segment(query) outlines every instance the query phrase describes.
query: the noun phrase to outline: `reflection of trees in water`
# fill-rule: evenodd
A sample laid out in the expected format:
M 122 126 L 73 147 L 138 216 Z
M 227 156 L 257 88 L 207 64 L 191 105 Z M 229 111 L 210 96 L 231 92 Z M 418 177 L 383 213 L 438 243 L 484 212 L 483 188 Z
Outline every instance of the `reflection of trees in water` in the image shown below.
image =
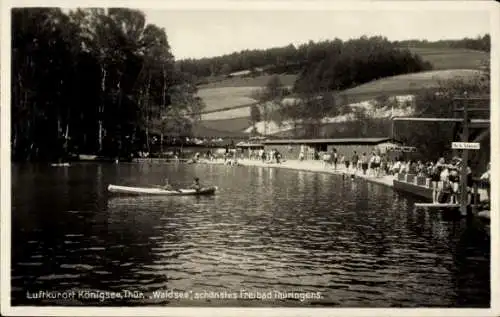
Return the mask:
M 457 295 L 457 305 L 461 307 L 489 307 L 491 294 L 490 285 L 490 241 L 489 237 L 485 231 L 484 225 L 480 223 L 477 219 L 467 219 L 464 228 L 453 242 L 452 249 L 454 265 L 451 269 L 452 273 L 452 279 Z
M 298 171 L 297 174 L 297 183 L 298 189 L 300 194 L 304 194 L 305 192 L 305 188 L 306 184 L 305 181 L 306 173 L 302 171 Z
M 405 214 L 405 221 L 403 229 L 406 235 L 413 237 L 413 243 L 406 246 L 412 252 L 420 252 L 425 249 L 437 255 L 434 265 L 437 268 L 442 268 L 453 274 L 452 284 L 456 292 L 457 305 L 462 306 L 486 305 L 486 298 L 489 298 L 489 242 L 480 224 L 443 215 L 443 211 L 433 210 L 424 210 L 412 208 L 407 208 Z M 449 261 L 453 258 L 453 262 Z
M 161 244 L 168 243 L 177 244 L 180 240 L 174 227 L 166 229 L 162 214 L 158 209 L 148 208 L 148 205 L 132 204 L 125 208 L 122 204 L 119 208 L 110 208 L 101 221 L 97 225 L 93 235 L 106 240 L 99 243 L 107 248 L 102 253 L 99 260 L 93 264 L 99 266 L 102 270 L 112 273 L 105 278 L 107 284 L 114 284 L 116 289 L 123 288 L 124 281 L 129 281 L 124 284 L 131 284 L 134 289 L 142 289 L 141 281 L 148 280 L 148 284 L 167 283 L 167 277 L 152 271 L 148 272 L 144 266 L 162 259 L 160 254 L 152 249 L 159 248 Z M 176 208 L 172 204 L 166 203 L 165 210 Z M 170 259 L 175 258 L 175 255 L 169 257 Z M 98 282 L 98 276 L 95 277 Z
M 263 167 L 259 167 L 257 168 L 258 174 L 258 187 L 262 189 L 264 188 L 264 176 L 263 178 L 264 169 Z
M 337 176 L 302 172 L 259 168 L 232 168 L 207 165 L 206 170 L 215 172 L 202 174 L 205 167 L 199 165 L 194 172 L 203 175 L 204 180 L 220 184 L 223 190 L 216 197 L 202 197 L 150 198 L 143 200 L 110 200 L 107 208 L 95 207 L 109 201 L 96 195 L 105 191 L 106 183 L 120 178 L 112 165 L 108 170 L 104 166 L 97 181 L 95 167 L 84 170 L 80 179 L 69 173 L 72 182 L 68 199 L 40 201 L 40 205 L 48 210 L 30 213 L 31 209 L 21 210 L 17 221 L 30 230 L 13 232 L 18 247 L 12 250 L 17 262 L 39 261 L 45 263 L 40 267 L 18 267 L 16 273 L 35 276 L 78 272 L 83 276 L 74 281 L 87 287 L 120 288 L 125 284 L 167 286 L 169 278 L 180 277 L 169 268 L 180 264 L 197 265 L 198 255 L 215 258 L 214 262 L 238 268 L 238 264 L 215 259 L 219 251 L 230 259 L 248 259 L 250 254 L 275 263 L 312 263 L 306 270 L 332 262 L 350 270 L 352 265 L 371 265 L 380 270 L 389 266 L 405 269 L 417 267 L 412 256 L 419 255 L 427 262 L 426 253 L 437 254 L 436 266 L 449 265 L 451 240 L 461 236 L 459 226 L 452 232 L 452 222 L 441 221 L 439 214 L 413 210 L 411 199 L 396 194 L 386 195 L 382 187 L 371 187 L 363 180 L 343 180 Z M 69 264 L 92 264 L 101 274 L 81 270 L 60 268 L 62 262 Z M 136 168 L 123 168 L 121 177 L 144 177 Z M 88 212 L 65 213 L 64 208 L 74 206 L 89 206 Z M 191 167 L 187 166 L 177 174 L 180 180 L 192 176 Z M 159 167 L 146 176 L 144 181 L 150 181 L 164 171 Z M 65 233 L 79 233 L 83 235 L 67 238 L 76 244 L 64 244 Z M 459 267 L 455 275 L 468 274 L 469 267 Z M 17 285 L 28 285 L 36 280 L 24 278 Z M 393 250 L 398 248 L 408 252 L 398 257 Z M 35 254 L 43 256 L 43 261 L 30 258 Z M 203 274 L 194 273 L 193 279 L 204 278 Z M 59 280 L 44 282 L 55 287 Z M 471 284 L 459 281 L 462 289 Z M 40 241 L 30 245 L 29 240 Z M 83 187 L 93 187 L 85 192 Z M 37 193 L 41 200 L 44 194 Z
M 406 210 L 404 213 L 405 216 L 403 220 L 404 221 L 402 229 L 407 232 L 407 234 L 415 237 L 416 241 L 425 241 L 437 248 L 437 252 L 442 253 L 448 252 L 449 226 L 452 225 L 452 222 L 443 221 L 439 211 L 431 210 L 426 210 L 412 207 L 414 203 L 412 200 L 405 199 L 401 200 L 401 210 Z
M 274 182 L 276 178 L 275 179 L 274 174 L 278 171 L 273 168 L 268 168 L 268 184 L 266 190 L 267 188 L 268 193 L 267 193 L 271 198 L 272 200 L 274 197 L 274 189 L 277 185 Z

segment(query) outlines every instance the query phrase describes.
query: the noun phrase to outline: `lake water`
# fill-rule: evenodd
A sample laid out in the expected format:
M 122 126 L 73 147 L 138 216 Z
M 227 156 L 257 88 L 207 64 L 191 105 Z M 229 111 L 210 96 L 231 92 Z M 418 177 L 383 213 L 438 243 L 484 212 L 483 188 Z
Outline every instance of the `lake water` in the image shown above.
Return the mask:
M 360 180 L 344 180 L 341 176 L 279 169 L 202 165 L 125 164 L 76 164 L 68 168 L 55 168 L 31 165 L 12 165 L 12 305 L 132 305 L 309 306 L 362 307 L 490 307 L 490 245 L 488 229 L 472 220 L 443 219 L 442 213 L 413 210 L 414 199 L 395 192 L 390 188 Z M 160 184 L 167 175 L 171 182 L 181 187 L 190 183 L 196 174 L 203 184 L 214 184 L 220 188 L 214 197 L 179 197 L 119 198 L 107 197 L 107 184 L 142 185 Z M 120 298 L 97 299 L 90 294 L 120 294 Z M 52 291 L 53 298 L 36 299 L 40 291 Z M 187 296 L 176 300 L 172 296 Z

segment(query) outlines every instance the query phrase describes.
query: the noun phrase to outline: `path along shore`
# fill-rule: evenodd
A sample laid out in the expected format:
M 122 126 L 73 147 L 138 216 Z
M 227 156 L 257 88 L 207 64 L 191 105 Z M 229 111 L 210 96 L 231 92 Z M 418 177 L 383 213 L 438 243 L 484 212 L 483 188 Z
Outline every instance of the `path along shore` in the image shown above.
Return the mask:
M 260 160 L 240 159 L 238 161 L 238 165 L 247 166 L 252 166 L 274 168 L 280 168 L 289 169 L 312 172 L 316 172 L 332 174 L 353 174 L 354 171 L 346 169 L 344 165 L 338 164 L 336 170 L 332 165 L 327 166 L 320 160 L 316 161 L 304 160 L 305 161 L 293 160 L 288 160 L 281 163 L 276 163 L 264 162 Z M 362 171 L 357 171 L 355 174 L 357 178 L 361 178 L 371 182 L 391 187 L 393 187 L 393 182 L 396 177 L 392 175 L 384 175 L 379 177 L 373 176 L 367 171 L 367 175 L 363 175 Z M 198 163 L 213 164 L 218 164 L 222 165 L 225 164 L 223 159 L 218 159 L 214 160 L 202 160 Z M 478 192 L 481 200 L 487 199 L 487 194 L 485 190 L 479 188 Z

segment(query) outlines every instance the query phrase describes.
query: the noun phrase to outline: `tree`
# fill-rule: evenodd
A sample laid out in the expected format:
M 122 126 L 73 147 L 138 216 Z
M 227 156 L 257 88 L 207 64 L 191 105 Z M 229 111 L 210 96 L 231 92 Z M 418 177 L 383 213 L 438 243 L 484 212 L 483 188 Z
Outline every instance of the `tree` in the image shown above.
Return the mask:
M 69 134 L 70 110 L 72 87 L 74 80 L 74 69 L 71 65 L 74 52 L 71 49 L 72 28 L 66 16 L 58 9 L 44 8 L 35 10 L 17 9 L 12 9 L 12 24 L 13 28 L 12 37 L 12 101 L 11 99 L 13 157 L 20 159 L 35 159 L 41 156 L 48 156 L 53 157 L 61 154 L 68 145 Z
M 279 75 L 273 75 L 268 81 L 265 87 L 261 89 L 254 91 L 252 97 L 260 103 L 262 120 L 264 121 L 264 134 L 267 134 L 267 126 L 268 122 L 271 118 L 271 113 L 276 111 L 282 107 L 282 100 L 286 93 L 286 90 L 281 81 Z
M 137 10 L 115 8 L 105 9 L 79 9 L 65 14 L 60 9 L 42 8 L 25 8 L 12 10 L 12 99 L 11 103 L 12 123 L 12 152 L 14 160 L 41 159 L 51 160 L 61 158 L 70 151 L 111 155 L 124 155 L 148 141 L 150 132 L 165 114 L 171 120 L 165 123 L 167 132 L 173 124 L 184 129 L 182 133 L 189 134 L 193 122 L 199 119 L 203 103 L 196 95 L 196 88 L 190 81 L 193 76 L 186 76 L 175 67 L 165 31 L 153 25 L 146 25 L 144 14 Z
M 261 121 L 261 114 L 259 109 L 257 105 L 256 106 L 255 104 L 250 107 L 250 112 L 251 122 L 254 130 L 256 130 L 256 124 Z
M 439 89 L 435 90 L 430 89 L 417 94 L 415 101 L 415 116 L 428 117 L 446 117 L 448 118 L 456 116 L 453 110 L 455 103 L 454 98 L 458 96 L 463 96 L 465 91 L 469 97 L 485 97 L 489 99 L 490 92 L 489 77 L 489 72 L 487 71 L 478 76 L 469 80 L 459 79 L 455 79 L 441 82 Z M 451 144 L 452 140 L 456 139 L 457 126 L 452 123 L 418 122 L 396 122 L 397 136 L 402 142 L 418 147 L 420 153 L 427 159 L 437 159 L 438 157 L 447 155 L 451 153 Z M 488 113 L 476 114 L 475 112 L 474 117 L 489 117 Z M 489 155 L 489 150 L 485 150 L 481 146 L 483 155 Z M 480 100 L 481 103 L 489 103 L 489 100 Z M 490 149 L 488 144 L 485 149 Z
M 230 74 L 232 70 L 231 71 L 231 66 L 227 63 L 226 63 L 222 66 L 221 70 L 221 74 L 223 75 L 227 75 L 226 76 Z
M 303 105 L 299 99 L 293 101 L 288 103 L 284 103 L 280 111 L 279 109 L 281 117 L 291 122 L 293 132 L 293 136 L 296 138 L 300 136 L 299 128 L 302 127 L 302 121 L 303 109 L 304 111 Z

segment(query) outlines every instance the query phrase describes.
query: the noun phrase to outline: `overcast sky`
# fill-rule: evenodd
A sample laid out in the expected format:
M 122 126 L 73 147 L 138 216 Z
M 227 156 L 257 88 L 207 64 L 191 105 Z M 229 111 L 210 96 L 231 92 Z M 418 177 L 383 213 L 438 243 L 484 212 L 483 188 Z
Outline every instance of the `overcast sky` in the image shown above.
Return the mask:
M 489 33 L 489 16 L 487 11 L 361 11 L 203 11 L 181 10 L 143 10 L 149 22 L 165 28 L 175 59 L 210 57 L 247 49 L 261 49 L 286 45 L 290 43 L 296 44 L 334 38 L 346 39 L 359 37 L 363 35 L 383 35 L 391 40 L 414 39 L 424 39 L 433 40 L 472 37 Z

